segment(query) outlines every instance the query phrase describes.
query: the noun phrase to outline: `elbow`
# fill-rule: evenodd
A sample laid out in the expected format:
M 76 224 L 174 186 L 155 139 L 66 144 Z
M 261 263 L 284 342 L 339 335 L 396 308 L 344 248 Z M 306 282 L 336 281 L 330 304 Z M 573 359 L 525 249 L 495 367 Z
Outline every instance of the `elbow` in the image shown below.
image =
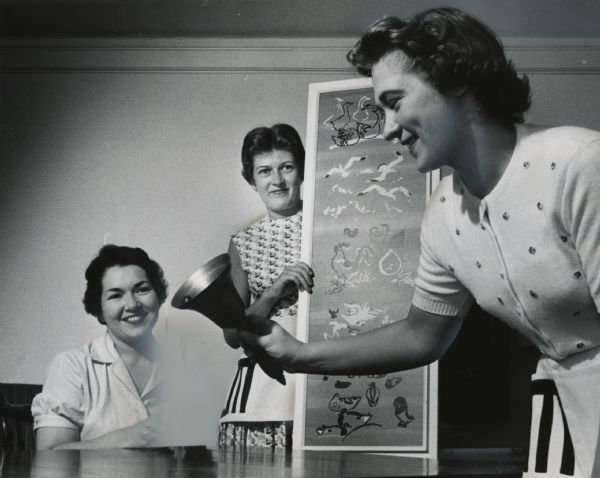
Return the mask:
M 426 353 L 422 354 L 419 366 L 426 366 L 431 364 L 441 359 L 445 355 L 446 350 L 439 347 L 434 347 Z
M 416 349 L 414 349 L 412 353 L 413 361 L 413 365 L 415 368 L 429 365 L 443 358 L 453 340 L 437 337 L 430 337 L 430 339 L 422 341 L 416 345 Z
M 36 441 L 35 448 L 36 450 L 40 450 L 44 451 L 51 450 L 59 449 L 60 445 L 62 445 L 62 443 L 57 444 L 53 443 L 48 443 L 44 442 Z

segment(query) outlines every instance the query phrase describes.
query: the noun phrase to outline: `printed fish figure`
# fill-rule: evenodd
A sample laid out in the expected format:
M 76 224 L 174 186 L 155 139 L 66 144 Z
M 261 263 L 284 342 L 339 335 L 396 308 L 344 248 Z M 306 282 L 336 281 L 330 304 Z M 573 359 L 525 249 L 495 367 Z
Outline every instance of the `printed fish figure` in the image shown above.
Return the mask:
M 361 400 L 361 396 L 352 396 L 342 397 L 336 392 L 332 397 L 329 403 L 329 410 L 336 412 L 340 412 L 344 410 L 351 410 L 355 408 Z
M 388 389 L 391 389 L 397 386 L 402 380 L 402 378 L 400 377 L 394 376 L 396 377 L 391 377 L 387 379 L 385 383 L 385 387 Z

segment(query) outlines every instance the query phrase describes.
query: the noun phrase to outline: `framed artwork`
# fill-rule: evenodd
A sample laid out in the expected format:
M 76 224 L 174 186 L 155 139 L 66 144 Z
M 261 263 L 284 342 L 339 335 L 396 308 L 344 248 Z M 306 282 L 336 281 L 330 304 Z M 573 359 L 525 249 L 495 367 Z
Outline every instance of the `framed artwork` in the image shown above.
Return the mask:
M 309 94 L 305 176 L 303 188 L 304 207 L 302 247 L 302 260 L 310 264 L 316 274 L 313 294 L 300 294 L 298 337 L 306 341 L 329 340 L 362 333 L 406 317 L 411 303 L 420 249 L 420 226 L 427 199 L 439 180 L 439 172 L 424 175 L 418 172 L 413 161 L 404 159 L 393 142 L 384 141 L 382 134 L 384 118 L 374 102 L 371 79 L 363 78 L 314 84 L 309 85 Z M 437 449 L 437 363 L 426 367 L 402 372 L 361 376 L 341 376 L 301 375 L 297 380 L 294 446 L 298 448 L 397 452 L 408 455 L 435 457 Z

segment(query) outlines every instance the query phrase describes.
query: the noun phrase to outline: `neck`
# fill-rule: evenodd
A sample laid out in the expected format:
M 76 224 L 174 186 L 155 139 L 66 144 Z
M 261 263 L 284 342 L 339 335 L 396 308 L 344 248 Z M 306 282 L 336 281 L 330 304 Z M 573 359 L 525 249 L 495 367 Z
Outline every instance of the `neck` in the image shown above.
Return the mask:
M 125 363 L 129 364 L 142 360 L 146 360 L 150 362 L 156 361 L 156 355 L 158 349 L 156 339 L 152 334 L 148 334 L 132 342 L 125 342 L 115 338 L 111 333 L 111 338 L 119 354 Z
M 465 154 L 460 157 L 455 164 L 450 165 L 460 176 L 467 189 L 475 196 L 481 199 L 489 194 L 498 183 L 505 171 L 513 154 L 516 143 L 516 131 L 514 125 L 503 125 L 484 119 L 471 127 L 470 141 L 467 145 Z
M 271 218 L 276 219 L 288 217 L 292 216 L 299 212 L 302 208 L 302 202 L 300 202 L 299 205 L 284 211 L 275 211 L 267 210 L 267 215 Z

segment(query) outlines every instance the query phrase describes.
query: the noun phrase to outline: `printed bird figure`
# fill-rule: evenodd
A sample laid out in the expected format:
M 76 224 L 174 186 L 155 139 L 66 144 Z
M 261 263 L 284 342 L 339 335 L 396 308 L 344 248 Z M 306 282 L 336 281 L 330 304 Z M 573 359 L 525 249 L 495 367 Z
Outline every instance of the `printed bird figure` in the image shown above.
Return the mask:
M 394 187 L 388 190 L 378 184 L 373 184 L 360 192 L 356 193 L 356 196 L 361 196 L 369 193 L 374 192 L 384 197 L 392 198 L 392 200 L 396 200 L 396 193 L 400 192 L 409 198 L 412 194 L 404 187 L 400 186 Z
M 333 175 L 338 174 L 343 178 L 348 177 L 349 175 L 349 170 L 353 165 L 355 163 L 359 161 L 364 161 L 366 158 L 366 156 L 353 156 L 352 158 L 351 156 L 343 167 L 340 162 L 337 167 L 333 167 L 325 174 L 325 178 L 328 178 Z
M 394 167 L 395 166 L 403 161 L 403 159 L 399 152 L 396 152 L 396 158 L 388 163 L 384 163 L 380 164 L 377 168 L 379 175 L 376 177 L 369 179 L 370 182 L 380 182 L 385 180 L 389 174 L 398 172 Z

